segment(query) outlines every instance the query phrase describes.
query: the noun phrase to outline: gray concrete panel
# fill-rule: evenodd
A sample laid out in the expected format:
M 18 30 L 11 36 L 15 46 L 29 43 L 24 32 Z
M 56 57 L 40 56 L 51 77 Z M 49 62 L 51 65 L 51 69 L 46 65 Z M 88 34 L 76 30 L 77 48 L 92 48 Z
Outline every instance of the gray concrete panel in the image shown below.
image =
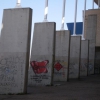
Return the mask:
M 81 40 L 81 61 L 80 65 L 81 63 L 80 68 L 80 76 L 87 76 L 88 74 L 88 68 L 89 54 L 89 41 L 87 40 Z
M 96 44 L 92 43 L 92 41 L 89 41 L 89 64 L 88 71 L 88 75 L 93 74 L 94 74 L 94 69 L 95 57 L 95 45 Z
M 17 94 L 26 93 L 27 91 L 27 81 L 28 75 L 29 57 L 30 45 L 31 31 L 32 13 L 32 9 L 28 8 L 19 8 L 17 9 L 5 9 L 3 15 L 3 20 L 2 25 L 3 23 L 3 28 L 1 32 L 0 43 L 0 94 Z
M 87 21 L 87 25 L 86 38 L 87 39 L 89 40 L 89 61 L 88 74 L 91 75 L 89 74 L 94 74 L 94 69 L 95 55 L 95 50 L 96 38 L 97 24 L 97 15 L 89 15 Z
M 79 73 L 80 67 L 80 62 L 81 48 L 81 36 L 71 36 L 70 47 L 70 57 L 69 70 L 69 78 L 79 78 L 80 72 Z
M 53 69 L 54 63 L 55 47 L 55 40 L 56 24 L 53 22 L 47 22 L 45 23 L 35 23 L 34 29 L 34 33 L 32 47 L 31 57 L 30 64 L 29 72 L 28 83 L 29 86 L 38 85 L 52 85 L 53 83 Z
M 67 81 L 68 79 L 68 73 L 69 59 L 69 51 L 70 47 L 69 49 L 70 43 L 70 31 L 56 31 L 56 41 L 55 54 L 55 58 L 54 73 L 54 81 Z

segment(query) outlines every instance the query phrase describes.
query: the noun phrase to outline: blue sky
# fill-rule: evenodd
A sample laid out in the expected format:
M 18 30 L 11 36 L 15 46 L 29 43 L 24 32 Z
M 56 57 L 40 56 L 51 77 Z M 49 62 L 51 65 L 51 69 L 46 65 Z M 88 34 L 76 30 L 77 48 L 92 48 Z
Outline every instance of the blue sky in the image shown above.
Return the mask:
M 22 7 L 29 7 L 33 9 L 33 17 L 32 21 L 33 25 L 32 28 L 33 30 L 34 23 L 38 22 L 42 22 L 44 18 L 44 14 L 45 0 L 21 0 L 21 3 Z M 61 29 L 61 24 L 62 14 L 62 10 L 63 0 L 49 0 L 49 7 L 48 12 L 49 10 L 48 17 L 48 21 L 51 21 L 56 22 L 56 29 L 59 30 Z M 74 20 L 74 12 L 75 4 L 75 0 L 66 0 L 66 12 L 65 19 L 65 23 L 69 22 L 73 22 Z M 0 23 L 2 23 L 2 21 L 3 9 L 12 8 L 14 8 L 16 5 L 16 0 L 2 0 L 2 1 L 0 0 Z M 77 22 L 83 21 L 82 20 L 82 11 L 84 8 L 84 0 L 78 0 L 78 5 L 77 18 Z M 92 0 L 87 0 L 87 9 L 91 9 L 92 7 Z M 66 23 L 65 25 L 65 29 L 67 29 Z M 95 8 L 97 8 L 96 4 L 95 3 Z

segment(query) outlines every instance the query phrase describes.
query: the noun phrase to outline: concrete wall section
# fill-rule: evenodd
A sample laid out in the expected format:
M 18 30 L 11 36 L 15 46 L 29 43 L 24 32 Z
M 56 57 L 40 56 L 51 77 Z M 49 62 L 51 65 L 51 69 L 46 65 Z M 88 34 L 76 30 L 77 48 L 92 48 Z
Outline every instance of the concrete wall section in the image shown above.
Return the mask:
M 70 39 L 70 31 L 56 31 L 56 43 L 55 54 L 55 58 L 54 73 L 54 81 L 67 81 L 68 77 L 68 73 L 69 59 L 69 51 L 70 47 L 69 49 Z
M 97 15 L 89 15 L 87 19 L 87 27 L 86 27 L 87 29 L 86 29 L 86 39 L 88 39 L 88 40 L 92 40 L 93 42 L 96 42 L 96 31 L 97 31 Z M 94 41 L 93 40 L 94 40 Z
M 34 34 L 32 46 L 31 58 L 29 71 L 28 84 L 29 86 L 38 85 L 52 85 L 53 83 L 53 71 L 55 50 L 55 40 L 56 24 L 53 22 L 47 22 L 45 23 L 35 23 L 34 30 Z
M 96 38 L 96 43 L 95 44 L 98 48 L 100 45 L 100 9 L 88 9 L 90 10 L 86 10 L 85 24 L 85 38 L 87 34 L 86 32 L 87 30 L 87 23 L 89 14 L 90 15 L 95 15 L 93 14 L 97 15 L 97 22 L 96 26 L 97 24 L 96 30 L 96 34 L 95 32 Z
M 69 78 L 79 78 L 80 72 L 79 73 L 80 67 L 80 62 L 81 48 L 81 36 L 71 36 L 70 49 L 70 57 L 69 70 Z
M 94 74 L 94 68 L 95 54 L 95 48 L 96 38 L 97 24 L 97 16 L 95 15 L 89 15 L 87 21 L 87 25 L 86 38 L 87 39 L 89 40 L 89 65 L 88 74 Z
M 17 9 L 5 9 L 3 15 L 3 20 L 2 25 L 3 23 L 3 28 L 1 32 L 0 43 L 0 94 L 9 94 L 26 93 L 27 91 L 27 79 L 28 75 L 29 57 L 30 45 L 31 31 L 32 13 L 32 9 L 28 8 L 19 8 Z
M 80 68 L 80 76 L 87 76 L 88 74 L 88 68 L 89 54 L 89 41 L 87 40 L 81 40 L 81 61 L 80 65 L 81 63 Z
M 95 50 L 96 48 L 95 53 L 95 74 L 100 74 L 100 47 L 96 47 Z

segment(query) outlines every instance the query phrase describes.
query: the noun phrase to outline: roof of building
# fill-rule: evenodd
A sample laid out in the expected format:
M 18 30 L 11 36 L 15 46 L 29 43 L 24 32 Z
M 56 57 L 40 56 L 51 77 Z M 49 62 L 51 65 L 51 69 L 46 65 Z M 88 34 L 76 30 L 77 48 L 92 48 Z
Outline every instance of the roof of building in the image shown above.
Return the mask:
M 94 0 L 95 3 L 98 4 L 98 0 Z

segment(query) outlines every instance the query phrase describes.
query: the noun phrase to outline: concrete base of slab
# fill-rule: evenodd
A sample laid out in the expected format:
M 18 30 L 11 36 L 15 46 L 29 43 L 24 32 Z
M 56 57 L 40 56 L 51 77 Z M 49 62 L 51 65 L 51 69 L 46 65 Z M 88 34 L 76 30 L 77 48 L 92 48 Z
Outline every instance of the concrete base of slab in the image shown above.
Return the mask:
M 32 49 L 30 63 L 28 82 L 29 87 L 30 86 L 39 85 L 52 85 L 53 83 L 53 71 L 55 51 L 55 40 L 56 24 L 53 22 L 47 22 L 43 23 L 35 23 L 34 30 L 34 34 L 33 38 Z
M 53 76 L 53 67 L 52 60 L 53 56 L 50 55 L 46 56 L 45 55 L 41 56 L 33 55 L 35 56 L 33 56 L 30 58 L 34 60 L 31 60 L 31 63 L 33 62 L 33 64 L 37 64 L 37 66 L 40 65 L 42 66 L 39 66 L 43 68 L 38 69 L 32 68 L 35 66 L 31 64 L 31 65 L 29 69 L 28 75 L 29 73 L 28 82 L 28 86 L 43 85 L 52 85 L 53 83 L 52 74 Z
M 25 62 L 27 61 L 24 59 L 26 57 L 26 53 L 18 53 L 20 52 L 13 53 L 7 52 L 9 53 L 4 53 L 0 54 L 0 94 L 21 94 L 26 93 L 27 86 L 26 86 L 24 82 L 25 82 L 25 78 L 27 78 L 25 74 L 28 74 L 26 73 L 25 73 L 27 69 L 25 68 L 26 64 Z
M 81 61 L 80 65 L 81 63 L 80 68 L 80 76 L 87 76 L 88 74 L 88 68 L 89 54 L 89 41 L 87 40 L 82 40 L 81 43 Z
M 72 78 L 79 78 L 80 74 L 79 70 L 80 72 L 80 62 L 81 48 L 81 36 L 71 36 L 70 47 L 70 57 L 69 70 L 69 79 Z
M 54 81 L 67 81 L 68 79 L 68 73 L 69 59 L 69 52 L 70 38 L 70 31 L 56 31 L 56 43 L 55 54 L 55 58 L 54 73 Z

